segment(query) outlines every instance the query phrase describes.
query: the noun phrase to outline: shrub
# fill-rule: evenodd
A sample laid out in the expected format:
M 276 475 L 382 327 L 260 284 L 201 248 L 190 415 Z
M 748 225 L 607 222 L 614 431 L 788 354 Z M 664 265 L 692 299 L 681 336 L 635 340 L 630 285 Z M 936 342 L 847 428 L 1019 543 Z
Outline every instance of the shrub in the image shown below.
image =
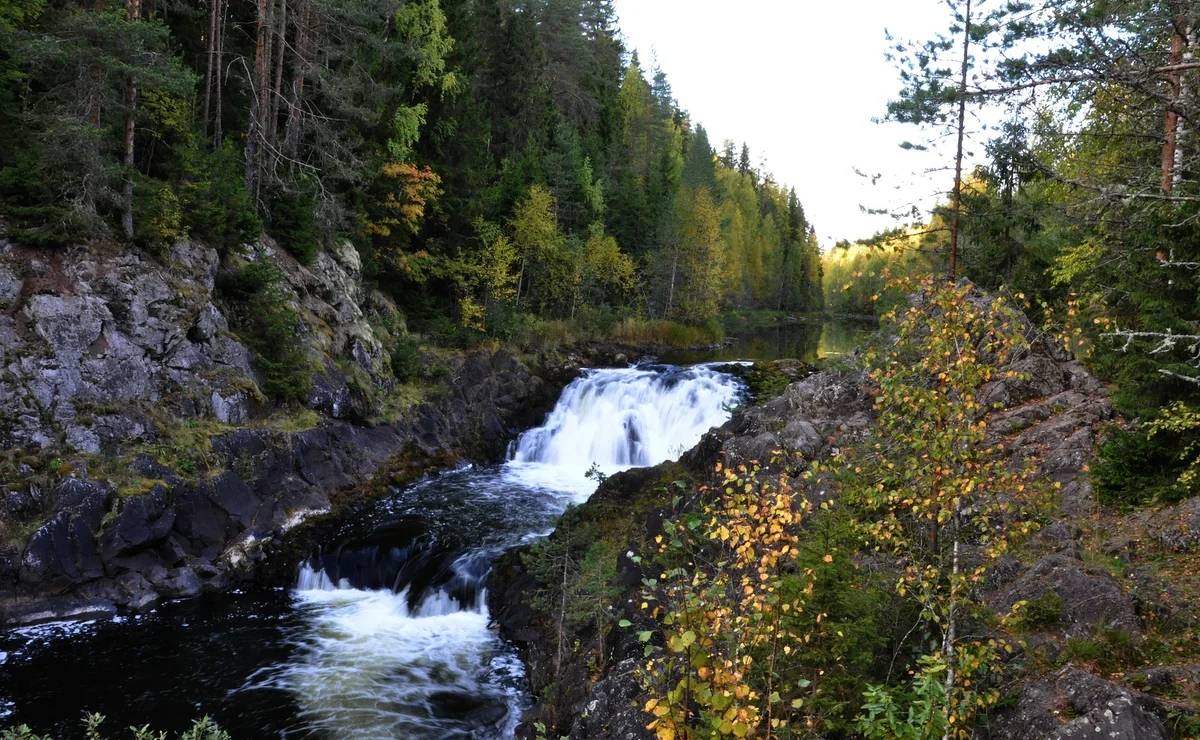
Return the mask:
M 420 362 L 421 358 L 419 344 L 415 338 L 407 335 L 398 338 L 391 351 L 390 356 L 393 375 L 398 382 L 406 383 L 416 378 L 420 371 Z
M 287 306 L 285 294 L 280 287 L 280 272 L 263 258 L 242 267 L 225 271 L 218 276 L 217 289 L 226 304 L 232 328 L 254 354 L 257 367 L 264 377 L 263 392 L 281 401 L 302 401 L 311 386 L 312 371 L 307 360 L 304 346 L 296 332 L 299 317 Z
M 183 220 L 190 233 L 220 247 L 225 248 L 254 241 L 262 232 L 262 223 L 255 211 L 253 203 L 246 189 L 241 150 L 228 139 L 214 153 L 203 155 L 197 154 L 188 162 L 189 180 L 180 188 L 180 200 L 183 206 Z
M 320 233 L 316 219 L 316 200 L 310 191 L 302 190 L 294 193 L 278 193 L 272 198 L 267 228 L 267 232 L 302 264 L 308 265 L 314 261 L 320 248 Z
M 1064 656 L 1067 660 L 1088 663 L 1097 661 L 1101 656 L 1102 652 L 1100 644 L 1092 638 L 1077 637 L 1068 639 L 1064 652 Z
M 1061 623 L 1064 613 L 1064 605 L 1061 598 L 1055 591 L 1049 590 L 1026 603 L 1020 617 L 1021 624 L 1032 628 L 1053 626 Z
M 1103 443 L 1098 448 L 1096 461 L 1090 472 L 1101 504 L 1124 509 L 1136 508 L 1156 503 L 1170 503 L 1181 500 L 1188 495 L 1188 489 L 1179 484 L 1179 477 L 1184 468 L 1179 459 L 1180 440 L 1164 433 L 1152 438 L 1146 431 L 1110 428 Z
M 170 244 L 186 236 L 187 230 L 183 223 L 183 214 L 181 202 L 170 187 L 140 179 L 134 190 L 134 208 L 135 242 L 151 247 L 159 247 Z

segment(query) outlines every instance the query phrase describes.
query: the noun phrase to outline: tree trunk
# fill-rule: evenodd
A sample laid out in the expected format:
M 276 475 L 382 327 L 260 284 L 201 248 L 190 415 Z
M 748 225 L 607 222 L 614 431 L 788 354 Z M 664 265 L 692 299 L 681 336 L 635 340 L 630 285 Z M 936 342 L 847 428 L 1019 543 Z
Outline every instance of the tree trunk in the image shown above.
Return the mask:
M 88 120 L 91 126 L 98 128 L 100 124 L 101 106 L 103 91 L 103 71 L 97 61 L 91 65 L 91 73 L 94 85 L 89 109 Z M 98 14 L 102 13 L 104 8 L 103 0 L 94 0 L 94 12 Z M 93 39 L 97 47 L 102 43 L 98 35 Z
M 1182 180 L 1185 167 L 1185 151 L 1186 141 L 1189 133 L 1188 120 L 1186 114 L 1180 118 L 1176 136 L 1173 171 L 1173 187 L 1178 186 Z M 1181 78 L 1180 101 L 1180 107 L 1185 111 L 1191 111 L 1191 102 L 1194 91 L 1194 81 L 1190 76 Z M 1195 30 L 1189 26 L 1185 34 L 1185 50 L 1182 56 L 1182 63 L 1186 65 L 1194 62 Z
M 777 307 L 777 311 L 783 312 L 788 286 L 788 266 L 791 249 L 790 245 L 791 241 L 790 237 L 785 237 L 783 252 L 781 263 L 781 277 L 780 290 Z
M 294 25 L 292 93 L 288 101 L 288 116 L 285 131 L 283 150 L 290 159 L 297 159 L 302 131 L 302 106 L 306 77 L 306 65 L 309 54 L 309 46 L 311 17 L 310 0 L 301 0 L 295 15 Z
M 677 268 L 678 264 L 678 248 L 676 248 L 674 257 L 672 263 L 671 275 L 669 283 L 669 290 L 663 318 L 669 320 L 672 312 Z
M 1181 72 L 1175 68 L 1167 73 L 1168 97 L 1164 129 L 1164 142 L 1162 154 L 1161 189 L 1164 194 L 1171 192 L 1178 179 L 1178 174 L 1182 167 L 1182 150 L 1178 146 L 1180 123 L 1178 108 L 1182 90 Z M 1175 14 L 1172 19 L 1173 32 L 1168 66 L 1178 66 L 1182 61 L 1185 38 L 1185 19 L 1179 14 Z
M 955 648 L 957 611 L 956 604 L 958 581 L 960 566 L 960 527 L 961 505 L 956 503 L 951 525 L 953 540 L 950 597 L 942 648 L 943 656 L 947 669 L 944 685 L 946 693 L 946 705 L 944 709 L 945 729 L 943 740 L 951 740 L 953 729 L 949 721 L 949 717 L 956 678 Z
M 202 134 L 207 139 L 209 128 L 209 121 L 212 93 L 214 66 L 218 28 L 218 7 L 220 0 L 209 0 L 209 28 L 206 47 L 206 65 L 204 91 L 204 99 L 202 121 Z
M 274 60 L 275 64 L 274 81 L 272 88 L 269 123 L 267 134 L 267 141 L 273 152 L 276 150 L 278 127 L 279 106 L 282 95 L 282 88 L 284 61 L 286 49 L 287 0 L 280 0 L 280 8 L 276 27 Z
M 131 74 L 127 80 L 125 94 L 126 110 L 123 163 L 125 171 L 124 196 L 124 211 L 122 217 L 122 228 L 127 239 L 132 239 L 134 234 L 133 207 L 133 191 L 135 168 L 134 158 L 135 118 L 137 102 L 137 89 L 136 80 Z M 127 0 L 127 22 L 136 23 L 140 18 L 140 0 Z
M 959 244 L 961 204 L 962 171 L 965 128 L 965 113 L 967 89 L 967 78 L 969 66 L 969 51 L 971 28 L 971 0 L 966 1 L 964 20 L 963 54 L 961 68 L 957 129 L 957 140 L 954 187 L 952 197 L 952 214 L 948 271 L 950 280 L 954 281 L 957 276 L 957 256 Z
M 245 156 L 247 189 L 256 203 L 260 197 L 262 149 L 266 114 L 266 87 L 269 47 L 268 42 L 269 18 L 272 6 L 271 0 L 258 0 L 257 9 L 255 54 L 253 71 L 251 77 L 251 103 L 248 120 L 248 132 Z
M 223 112 L 223 85 L 224 77 L 223 52 L 226 18 L 226 7 L 225 0 L 214 0 L 218 7 L 220 16 L 217 27 L 217 38 L 215 44 L 216 73 L 214 81 L 215 87 L 214 143 L 215 147 L 219 148 L 222 144 L 223 130 L 222 122 Z

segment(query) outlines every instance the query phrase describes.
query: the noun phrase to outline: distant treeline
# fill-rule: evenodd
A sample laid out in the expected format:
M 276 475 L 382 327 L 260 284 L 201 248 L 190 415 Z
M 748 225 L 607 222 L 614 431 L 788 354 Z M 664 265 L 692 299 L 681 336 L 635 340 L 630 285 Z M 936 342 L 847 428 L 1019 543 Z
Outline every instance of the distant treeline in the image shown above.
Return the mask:
M 349 238 L 363 254 L 367 277 L 398 300 L 412 325 L 436 333 L 505 335 L 537 316 L 609 323 L 627 315 L 705 323 L 727 306 L 805 311 L 823 306 L 817 239 L 794 193 L 752 162 L 749 146 L 726 142 L 718 152 L 673 96 L 666 76 L 623 48 L 610 0 L 287 0 L 65 1 L 0 0 L 0 213 L 15 241 L 48 247 L 104 236 L 152 248 L 189 236 L 229 249 L 267 233 L 305 263 L 333 238 Z

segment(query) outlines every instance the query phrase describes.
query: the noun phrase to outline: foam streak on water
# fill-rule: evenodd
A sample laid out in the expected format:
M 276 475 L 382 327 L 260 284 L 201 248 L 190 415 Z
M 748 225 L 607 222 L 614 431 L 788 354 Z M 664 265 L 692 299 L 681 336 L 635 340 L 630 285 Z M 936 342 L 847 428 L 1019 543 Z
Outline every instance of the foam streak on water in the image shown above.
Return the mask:
M 298 649 L 287 663 L 266 668 L 253 675 L 246 688 L 284 689 L 295 698 L 306 724 L 340 738 L 511 738 L 521 709 L 520 665 L 490 627 L 483 584 L 494 556 L 540 532 L 568 503 L 585 500 L 596 484 L 584 474 L 594 465 L 607 474 L 673 459 L 696 443 L 707 430 L 726 421 L 741 389 L 736 381 L 708 366 L 686 369 L 667 367 L 589 371 L 567 387 L 544 425 L 521 436 L 510 448 L 510 461 L 498 471 L 465 471 L 457 488 L 454 476 L 433 480 L 425 491 L 413 490 L 447 509 L 388 512 L 392 519 L 358 541 L 344 542 L 300 565 L 295 593 L 296 604 L 308 617 L 294 639 Z M 485 515 L 475 520 L 425 522 L 453 517 L 454 506 Z

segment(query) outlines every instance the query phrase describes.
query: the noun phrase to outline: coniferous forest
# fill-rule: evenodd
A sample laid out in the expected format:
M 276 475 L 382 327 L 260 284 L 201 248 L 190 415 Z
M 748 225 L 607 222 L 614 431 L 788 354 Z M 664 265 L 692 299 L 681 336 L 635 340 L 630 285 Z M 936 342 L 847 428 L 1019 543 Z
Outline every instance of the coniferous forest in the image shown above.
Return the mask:
M 153 248 L 186 237 L 225 247 L 269 235 L 304 264 L 333 239 L 349 239 L 363 255 L 367 278 L 395 298 L 412 327 L 459 341 L 481 331 L 503 338 L 535 316 L 606 327 L 627 316 L 710 325 L 723 308 L 822 309 L 820 266 L 814 231 L 794 193 L 763 169 L 746 144 L 716 144 L 673 95 L 666 75 L 623 46 L 607 0 L 541 0 L 529 3 L 494 0 L 264 0 L 260 2 L 58 2 L 6 0 L 0 12 L 0 204 L 14 242 L 48 246 L 106 237 Z
M 861 223 L 890 214 L 892 228 L 824 250 L 794 188 L 772 175 L 754 142 L 714 141 L 654 60 L 625 41 L 611 0 L 0 0 L 0 727 L 0 740 L 60 737 L 204 740 L 267 737 L 524 740 L 818 740 L 1192 740 L 1200 730 L 1200 0 L 930 0 L 945 22 L 917 40 L 863 37 L 860 7 L 806 4 L 803 12 L 850 54 L 877 53 L 896 69 L 894 98 L 877 100 L 878 121 L 912 134 L 900 147 L 926 157 L 917 192 L 860 208 Z M 776 74 L 782 98 L 811 74 L 845 74 L 845 89 L 786 119 L 802 141 L 809 116 L 844 123 L 857 59 L 779 69 L 741 51 L 719 61 L 746 74 Z M 766 25 L 789 0 L 728 6 Z M 812 136 L 805 146 L 837 147 L 851 170 L 854 142 Z M 889 159 L 862 179 L 892 185 L 898 167 Z M 822 184 L 838 173 L 788 172 Z

